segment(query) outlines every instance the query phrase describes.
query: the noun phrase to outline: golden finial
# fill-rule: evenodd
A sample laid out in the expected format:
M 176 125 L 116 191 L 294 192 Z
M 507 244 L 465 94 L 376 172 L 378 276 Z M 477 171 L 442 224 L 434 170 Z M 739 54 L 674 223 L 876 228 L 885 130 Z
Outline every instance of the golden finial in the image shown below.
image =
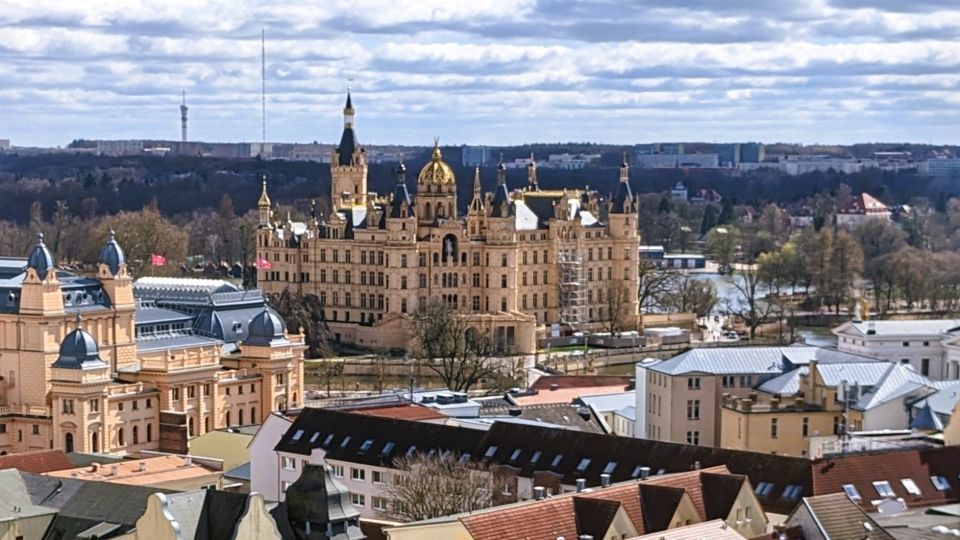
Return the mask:
M 259 199 L 258 203 L 258 207 L 263 208 L 269 208 L 271 204 L 270 198 L 267 193 L 267 180 L 266 175 L 262 175 L 262 192 Z
M 437 161 L 441 160 L 442 156 L 439 145 L 439 138 L 435 137 L 433 150 L 432 157 L 433 160 Z

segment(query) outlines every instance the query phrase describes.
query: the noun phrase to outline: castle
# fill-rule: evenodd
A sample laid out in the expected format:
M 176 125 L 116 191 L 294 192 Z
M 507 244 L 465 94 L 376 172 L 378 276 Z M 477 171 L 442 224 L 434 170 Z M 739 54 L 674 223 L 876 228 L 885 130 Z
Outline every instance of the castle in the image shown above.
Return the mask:
M 0 454 L 52 448 L 81 452 L 125 454 L 145 450 L 186 452 L 188 439 L 222 427 L 261 423 L 272 411 L 300 407 L 303 393 L 303 335 L 287 334 L 283 320 L 267 306 L 260 290 L 244 291 L 224 281 L 168 278 L 142 278 L 135 282 L 128 273 L 124 252 L 112 235 L 101 251 L 95 280 L 57 268 L 41 236 L 27 259 L 0 259 Z
M 273 213 L 265 179 L 259 202 L 258 258 L 271 266 L 259 269 L 258 284 L 267 293 L 279 293 L 286 289 L 317 296 L 324 307 L 324 317 L 334 337 L 340 342 L 369 348 L 407 348 L 410 316 L 428 301 L 442 301 L 467 320 L 470 327 L 489 336 L 503 353 L 534 354 L 539 337 L 579 330 L 637 330 L 642 325 L 638 303 L 638 204 L 630 189 L 626 159 L 621 163 L 618 190 L 609 198 L 588 190 L 543 190 L 538 186 L 536 164 L 531 159 L 523 189 L 508 189 L 505 166 L 499 165 L 494 193 L 482 193 L 479 167 L 473 180 L 473 198 L 464 212 L 457 204 L 458 181 L 435 142 L 431 158 L 418 173 L 415 199 L 408 189 L 404 164 L 398 166 L 393 193 L 385 197 L 367 192 L 368 166 L 364 148 L 358 143 L 352 99 L 348 91 L 341 140 L 331 157 L 331 215 L 319 217 L 314 210 L 307 222 L 282 221 Z

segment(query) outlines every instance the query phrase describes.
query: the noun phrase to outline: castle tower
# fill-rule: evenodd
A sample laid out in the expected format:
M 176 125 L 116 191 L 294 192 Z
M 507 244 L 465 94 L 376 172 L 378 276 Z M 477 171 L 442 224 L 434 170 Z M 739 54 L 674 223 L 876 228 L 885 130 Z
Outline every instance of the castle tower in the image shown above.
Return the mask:
M 331 158 L 331 208 L 336 209 L 365 205 L 367 190 L 367 181 L 368 167 L 364 150 L 357 139 L 354 127 L 355 110 L 352 104 L 352 97 L 348 88 L 346 103 L 343 111 L 344 119 L 344 126 L 340 142 L 337 148 L 333 150 Z
M 480 178 L 480 169 L 478 165 L 475 170 L 475 174 L 473 190 L 473 197 L 468 208 L 467 225 L 470 237 L 474 239 L 478 239 L 482 238 L 485 225 L 485 219 L 487 215 L 486 206 Z
M 443 160 L 438 140 L 436 140 L 430 161 L 422 168 L 418 178 L 418 187 L 416 200 L 418 221 L 423 225 L 429 225 L 440 219 L 456 219 L 458 215 L 457 207 L 456 180 L 452 168 Z
M 637 301 L 638 295 L 639 280 L 636 268 L 638 253 L 637 248 L 639 240 L 638 225 L 638 204 L 629 186 L 629 167 L 624 153 L 620 167 L 618 188 L 610 203 L 608 215 L 609 234 L 613 241 L 612 260 L 613 283 L 621 283 L 622 287 L 612 288 L 605 293 L 622 295 L 623 302 L 608 302 L 612 305 L 617 303 L 621 308 L 619 326 L 621 330 L 636 330 L 642 328 L 642 322 Z
M 125 261 L 125 253 L 117 241 L 114 231 L 111 230 L 107 241 L 100 251 L 97 276 L 105 293 L 109 299 L 114 315 L 109 321 L 111 328 L 108 334 L 112 343 L 103 351 L 114 372 L 132 364 L 136 361 L 135 311 L 136 307 L 133 291 L 133 281 L 128 271 Z
M 84 330 L 81 317 L 77 315 L 75 329 L 61 341 L 58 358 L 50 367 L 50 385 L 54 432 L 52 436 L 53 447 L 69 452 L 100 452 L 109 450 L 108 432 L 103 422 L 107 407 L 92 407 L 91 402 L 101 400 L 110 381 L 110 366 L 101 359 L 99 346 L 93 336 Z
M 25 278 L 21 287 L 20 313 L 32 315 L 56 315 L 64 313 L 64 303 L 60 283 L 57 277 L 52 255 L 43 240 L 43 234 L 39 232 L 37 245 L 33 249 L 28 259 Z
M 185 143 L 188 139 L 187 134 L 188 112 L 188 108 L 185 101 L 185 91 L 183 91 L 182 104 L 180 105 L 181 121 L 181 141 Z

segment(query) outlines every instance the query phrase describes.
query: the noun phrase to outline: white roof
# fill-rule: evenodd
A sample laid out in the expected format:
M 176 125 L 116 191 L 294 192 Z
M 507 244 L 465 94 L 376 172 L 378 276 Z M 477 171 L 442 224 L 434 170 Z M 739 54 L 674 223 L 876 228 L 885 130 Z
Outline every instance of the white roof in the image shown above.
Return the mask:
M 880 337 L 929 337 L 934 338 L 956 328 L 960 327 L 960 319 L 938 319 L 934 320 L 888 320 L 851 321 L 832 330 L 836 334 L 851 334 L 863 336 L 873 335 Z

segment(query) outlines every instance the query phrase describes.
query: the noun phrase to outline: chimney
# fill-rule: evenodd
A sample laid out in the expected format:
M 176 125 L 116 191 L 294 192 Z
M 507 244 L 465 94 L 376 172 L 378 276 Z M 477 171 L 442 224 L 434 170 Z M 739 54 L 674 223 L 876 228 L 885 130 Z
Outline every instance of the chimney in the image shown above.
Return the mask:
M 189 466 L 192 465 L 192 456 L 186 455 L 188 456 L 183 456 L 184 458 L 184 464 L 185 466 Z
M 745 412 L 751 412 L 753 403 L 752 400 L 748 399 L 741 399 L 739 403 L 740 403 L 740 409 Z
M 508 414 L 513 417 L 517 417 L 521 415 L 523 410 L 518 407 L 512 407 L 508 409 Z
M 581 406 L 577 408 L 578 415 L 583 419 L 586 420 L 591 420 L 591 412 L 589 408 L 585 406 Z
M 804 398 L 801 396 L 796 396 L 795 399 L 795 405 L 797 408 L 801 408 L 805 405 Z
M 592 535 L 588 535 L 584 534 L 585 535 L 579 535 L 578 540 L 594 540 L 594 538 Z
M 146 465 L 144 461 L 140 461 L 138 467 L 138 472 L 145 472 L 146 468 Z
M 641 467 L 639 473 L 640 471 L 639 479 L 643 480 L 647 479 L 650 475 L 650 470 L 652 470 L 648 467 Z
M 552 383 L 548 386 L 551 391 L 555 391 L 559 389 L 559 384 L 557 383 Z
M 633 390 L 635 390 L 636 386 L 636 379 L 634 378 L 630 378 L 628 384 L 627 389 L 628 391 Z
M 604 473 L 600 475 L 601 483 L 601 487 L 609 487 L 611 479 L 610 474 Z
M 578 478 L 577 480 L 576 478 L 576 492 L 579 493 L 583 492 L 586 487 L 586 480 L 582 478 Z
M 117 476 L 118 474 L 118 466 L 116 465 L 111 465 L 110 470 L 110 475 L 113 476 Z
M 700 470 L 701 468 L 701 464 L 699 460 L 696 460 L 693 465 L 693 470 Z
M 778 410 L 780 404 L 780 400 L 776 398 L 774 398 L 770 400 L 769 405 L 770 409 L 773 410 Z
M 750 392 L 749 397 L 749 398 L 751 402 L 755 402 L 757 400 L 758 396 L 757 392 Z
M 93 462 L 91 465 L 90 471 L 93 472 L 98 472 L 100 465 L 99 463 Z
M 541 500 L 545 499 L 545 488 L 541 486 L 538 486 L 534 487 L 534 500 L 538 501 Z

